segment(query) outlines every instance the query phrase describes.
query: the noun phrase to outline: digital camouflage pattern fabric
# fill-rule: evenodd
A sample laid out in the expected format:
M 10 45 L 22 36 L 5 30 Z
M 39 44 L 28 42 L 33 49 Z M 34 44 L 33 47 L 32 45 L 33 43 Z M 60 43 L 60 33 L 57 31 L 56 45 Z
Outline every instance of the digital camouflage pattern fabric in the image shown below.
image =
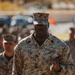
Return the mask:
M 48 21 L 49 15 L 48 13 L 34 13 L 33 16 L 34 21 L 33 22 L 34 25 L 39 24 L 48 25 Z
M 0 75 L 12 75 L 12 68 L 13 60 L 12 58 L 9 62 L 4 55 L 4 51 L 3 53 L 0 53 Z
M 13 66 L 13 70 L 12 75 L 53 75 L 52 72 L 51 70 L 50 72 L 50 67 L 52 63 L 51 62 L 52 60 L 58 58 L 59 60 L 60 65 L 62 69 L 61 70 L 60 72 L 53 71 L 54 75 L 72 75 L 73 69 L 74 66 L 73 61 L 71 57 L 69 48 L 65 43 L 61 41 L 57 38 L 51 34 L 49 36 L 40 47 L 37 42 L 35 40 L 33 36 L 33 34 L 21 40 L 18 44 L 19 45 L 16 45 L 15 49 L 15 53 Z

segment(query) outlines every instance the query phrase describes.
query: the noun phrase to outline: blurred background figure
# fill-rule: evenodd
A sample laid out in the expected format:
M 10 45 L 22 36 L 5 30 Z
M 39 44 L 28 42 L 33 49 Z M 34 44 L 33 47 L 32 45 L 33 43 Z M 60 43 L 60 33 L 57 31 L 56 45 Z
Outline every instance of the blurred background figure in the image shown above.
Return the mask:
M 3 37 L 3 50 L 5 50 L 1 53 L 0 54 L 0 75 L 11 75 L 12 71 L 13 58 L 14 54 L 14 49 L 15 43 L 14 42 L 16 37 L 14 35 L 8 34 L 4 34 Z
M 66 42 L 66 43 L 70 48 L 70 50 L 75 64 L 75 27 L 71 27 L 70 29 L 69 40 L 64 41 Z M 75 75 L 75 71 L 74 71 L 73 75 Z M 74 65 L 74 70 L 75 70 L 75 66 Z
M 16 36 L 15 44 L 16 43 L 18 43 L 18 27 L 13 27 L 13 29 L 11 33 L 11 34 Z
M 22 38 L 26 37 L 30 35 L 30 30 L 26 27 L 27 28 L 23 28 L 22 32 L 20 34 L 20 39 L 18 40 L 24 39 Z
M 0 33 L 0 53 L 4 51 L 3 48 L 3 44 L 2 33 Z
M 73 27 L 71 27 L 70 30 L 70 36 L 69 40 L 70 42 L 74 42 L 75 40 L 75 28 Z
M 9 34 L 9 26 L 6 24 L 4 24 L 2 28 L 2 34 Z

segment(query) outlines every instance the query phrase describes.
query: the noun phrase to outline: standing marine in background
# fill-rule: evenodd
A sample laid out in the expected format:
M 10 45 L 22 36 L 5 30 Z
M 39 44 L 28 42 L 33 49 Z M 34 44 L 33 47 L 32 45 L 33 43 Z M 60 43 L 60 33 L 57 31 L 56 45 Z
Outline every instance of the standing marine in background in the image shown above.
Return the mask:
M 75 28 L 73 27 L 70 28 L 69 40 L 66 40 L 65 43 L 69 46 L 71 54 L 72 54 L 72 57 L 74 61 L 74 65 L 75 64 Z M 74 66 L 74 70 L 73 75 L 75 75 L 75 66 Z
M 4 51 L 1 53 L 0 54 L 0 75 L 11 75 L 12 73 L 12 66 L 13 62 L 14 50 L 15 43 L 14 42 L 16 37 L 14 35 L 8 34 L 4 34 L 3 37 L 3 47 Z

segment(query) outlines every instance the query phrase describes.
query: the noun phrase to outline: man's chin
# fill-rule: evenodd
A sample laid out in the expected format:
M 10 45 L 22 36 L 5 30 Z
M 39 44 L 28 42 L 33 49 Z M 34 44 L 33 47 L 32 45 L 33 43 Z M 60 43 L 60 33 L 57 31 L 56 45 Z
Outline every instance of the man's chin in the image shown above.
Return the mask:
M 37 35 L 40 37 L 44 37 L 46 35 L 40 34 Z

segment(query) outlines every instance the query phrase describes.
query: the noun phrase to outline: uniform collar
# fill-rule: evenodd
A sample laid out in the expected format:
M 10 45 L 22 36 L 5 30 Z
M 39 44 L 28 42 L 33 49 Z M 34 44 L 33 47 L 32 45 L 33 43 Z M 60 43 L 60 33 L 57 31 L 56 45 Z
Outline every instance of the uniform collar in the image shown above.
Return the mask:
M 2 54 L 2 59 L 6 61 L 8 61 L 8 60 L 5 56 L 4 51 Z M 13 59 L 12 57 L 10 61 L 14 60 Z
M 45 40 L 41 46 L 37 43 L 33 36 L 34 34 L 34 32 L 31 36 L 32 45 L 33 44 L 35 45 L 33 46 L 39 47 L 43 47 L 41 48 L 46 47 L 50 45 L 53 44 L 53 38 L 52 34 L 49 34 L 49 37 Z

